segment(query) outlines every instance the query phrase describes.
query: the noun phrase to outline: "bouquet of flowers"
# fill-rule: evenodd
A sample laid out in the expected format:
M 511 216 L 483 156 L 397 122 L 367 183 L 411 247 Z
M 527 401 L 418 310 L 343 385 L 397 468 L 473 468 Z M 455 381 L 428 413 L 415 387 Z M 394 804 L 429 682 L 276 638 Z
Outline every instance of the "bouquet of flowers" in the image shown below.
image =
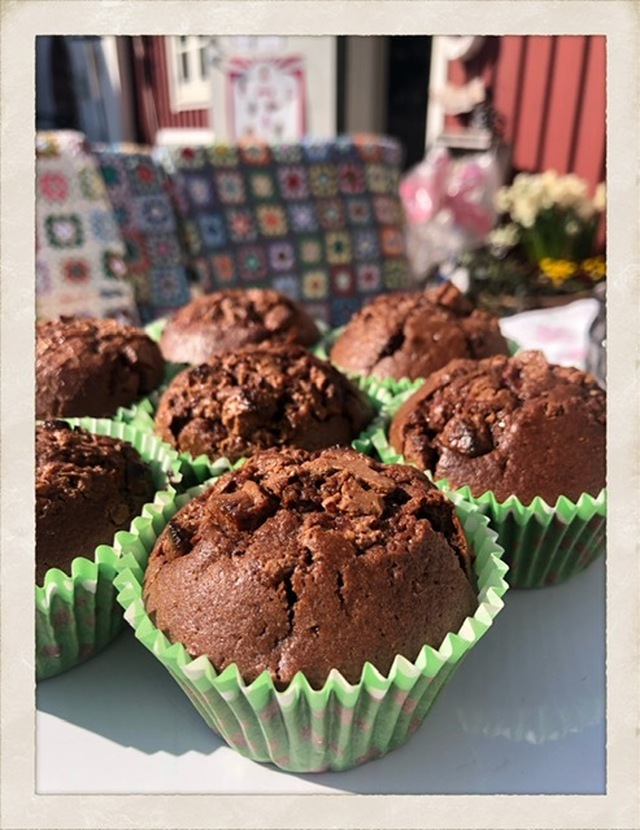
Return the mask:
M 602 182 L 596 188 L 593 196 L 589 196 L 587 182 L 573 174 L 561 176 L 550 170 L 539 174 L 518 174 L 510 186 L 501 187 L 496 193 L 495 206 L 501 220 L 488 236 L 484 247 L 469 254 L 461 264 L 470 272 L 470 293 L 481 300 L 487 296 L 510 295 L 521 299 L 515 303 L 514 311 L 537 303 L 521 301 L 524 296 L 531 298 L 566 296 L 589 290 L 607 274 L 604 257 L 596 254 L 597 235 L 605 204 L 605 186 Z

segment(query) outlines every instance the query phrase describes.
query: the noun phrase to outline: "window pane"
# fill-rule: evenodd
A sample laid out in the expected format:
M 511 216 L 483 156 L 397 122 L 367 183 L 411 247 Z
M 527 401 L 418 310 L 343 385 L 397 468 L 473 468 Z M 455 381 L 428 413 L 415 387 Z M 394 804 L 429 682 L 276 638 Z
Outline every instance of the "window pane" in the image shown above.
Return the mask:
M 189 66 L 188 55 L 185 51 L 180 54 L 180 80 L 185 82 L 189 82 Z

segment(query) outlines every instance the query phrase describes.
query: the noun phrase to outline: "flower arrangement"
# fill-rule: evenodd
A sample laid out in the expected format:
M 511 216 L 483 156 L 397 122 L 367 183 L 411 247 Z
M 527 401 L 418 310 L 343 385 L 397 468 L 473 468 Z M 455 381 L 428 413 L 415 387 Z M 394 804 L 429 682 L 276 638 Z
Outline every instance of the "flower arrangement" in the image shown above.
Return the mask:
M 603 182 L 596 187 L 593 197 L 589 195 L 587 182 L 573 174 L 561 176 L 551 169 L 539 174 L 518 173 L 510 186 L 502 187 L 496 192 L 495 207 L 502 220 L 488 235 L 485 247 L 466 254 L 461 264 L 470 271 L 470 292 L 479 301 L 484 297 L 506 295 L 516 298 L 513 311 L 537 304 L 533 302 L 524 303 L 523 298 L 557 297 L 562 294 L 569 299 L 577 293 L 590 290 L 607 275 L 604 257 L 596 254 L 596 244 L 599 226 L 605 206 L 605 186 Z

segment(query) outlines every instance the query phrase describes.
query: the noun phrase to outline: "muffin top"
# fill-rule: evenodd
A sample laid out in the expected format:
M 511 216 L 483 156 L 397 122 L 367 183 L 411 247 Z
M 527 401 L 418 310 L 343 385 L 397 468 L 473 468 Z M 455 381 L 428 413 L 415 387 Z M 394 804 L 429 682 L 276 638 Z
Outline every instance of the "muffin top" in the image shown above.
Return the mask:
M 110 436 L 94 434 L 78 427 L 72 427 L 64 421 L 50 420 L 36 426 L 36 583 L 41 584 L 48 569 L 55 566 L 67 572 L 73 558 L 77 556 L 92 557 L 95 547 L 100 544 L 111 544 L 115 532 L 129 527 L 131 520 L 140 513 L 143 505 L 153 499 L 155 489 L 150 469 L 132 445 Z
M 39 320 L 36 325 L 36 417 L 40 419 L 60 417 L 90 416 L 97 417 L 113 415 L 120 406 L 126 406 L 149 393 L 161 383 L 164 371 L 164 362 L 158 346 L 139 328 L 121 324 L 111 319 L 93 319 L 62 317 L 55 320 Z
M 315 357 L 300 345 L 267 346 L 214 356 L 206 363 L 186 369 L 177 375 L 162 395 L 156 415 L 156 432 L 163 440 L 182 452 L 212 457 L 225 456 L 232 461 L 273 446 L 295 446 L 311 449 L 350 443 L 373 417 L 374 411 L 366 396 L 332 365 Z
M 510 358 L 499 355 L 483 360 L 455 360 L 431 376 L 403 405 L 392 420 L 389 437 L 391 445 L 409 461 L 458 487 L 468 484 L 474 497 L 491 490 L 500 502 L 513 494 L 526 505 L 539 495 L 552 506 L 561 494 L 576 502 L 582 493 L 598 494 L 605 484 L 606 395 L 592 376 L 578 369 L 549 364 L 541 352 L 527 351 Z
M 279 688 L 285 687 L 300 670 L 316 689 L 323 685 L 331 669 L 338 669 L 351 684 L 359 681 L 365 660 L 387 674 L 397 653 L 413 661 L 426 643 L 438 648 L 448 631 L 457 631 L 466 617 L 474 613 L 478 603 L 470 577 L 471 555 L 452 503 L 416 469 L 405 465 L 383 465 L 349 448 L 332 448 L 312 453 L 297 449 L 269 450 L 258 454 L 241 467 L 222 476 L 206 491 L 183 507 L 162 532 L 151 554 L 145 576 L 144 596 L 147 612 L 172 642 L 182 642 L 191 656 L 207 655 L 218 672 L 234 662 L 246 683 L 267 670 Z
M 223 289 L 197 298 L 178 311 L 168 320 L 161 337 L 160 347 L 166 360 L 179 363 L 201 364 L 216 354 L 237 349 L 250 344 L 283 341 L 309 346 L 319 340 L 320 334 L 313 320 L 304 309 L 284 294 L 271 289 Z
M 403 292 L 381 295 L 360 309 L 351 319 L 332 347 L 330 354 L 331 360 L 343 370 L 367 376 L 414 379 L 427 376 L 454 358 L 483 358 L 497 353 L 508 354 L 507 342 L 500 331 L 497 318 L 484 311 L 476 309 L 451 283 L 445 283 L 429 291 Z

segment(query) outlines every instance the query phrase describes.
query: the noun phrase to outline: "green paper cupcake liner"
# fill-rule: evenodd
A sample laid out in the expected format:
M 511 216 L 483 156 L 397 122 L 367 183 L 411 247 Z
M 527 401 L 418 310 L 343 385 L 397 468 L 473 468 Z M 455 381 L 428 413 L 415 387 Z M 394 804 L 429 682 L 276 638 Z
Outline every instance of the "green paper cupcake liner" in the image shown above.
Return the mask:
M 36 655 L 35 659 L 36 679 L 41 680 L 57 675 L 83 662 L 106 646 L 121 631 L 123 620 L 122 610 L 117 602 L 113 581 L 115 574 L 113 549 L 106 544 L 73 559 L 69 573 L 53 568 L 47 571 L 42 586 L 35 585 L 36 637 Z M 82 427 L 93 433 L 119 438 L 133 445 L 150 467 L 155 487 L 158 492 L 179 483 L 181 476 L 178 454 L 157 438 L 138 431 L 129 425 L 107 419 L 83 418 L 66 418 L 69 425 Z
M 131 533 L 116 536 L 118 597 L 137 638 L 154 654 L 183 690 L 209 727 L 242 755 L 258 762 L 270 762 L 282 769 L 297 772 L 345 770 L 381 756 L 403 744 L 420 725 L 450 677 L 476 642 L 484 635 L 503 606 L 503 597 L 508 587 L 504 577 L 508 567 L 501 561 L 502 551 L 485 518 L 471 505 L 459 504 L 457 510 L 474 551 L 479 605 L 473 616 L 466 619 L 459 630 L 448 634 L 438 650 L 425 645 L 414 662 L 398 654 L 386 678 L 366 662 L 359 683 L 350 684 L 334 669 L 321 690 L 312 689 L 302 672 L 297 675 L 285 690 L 277 690 L 266 671 L 251 683 L 245 683 L 234 664 L 218 674 L 206 656 L 191 658 L 181 643 L 172 644 L 154 625 L 145 610 L 142 594 L 146 561 L 162 528 L 182 505 L 205 488 L 200 487 L 181 495 L 163 494 L 159 502 L 147 508 L 146 519 L 135 522 Z
M 492 529 L 498 534 L 498 541 L 505 551 L 504 560 L 509 565 L 509 583 L 512 588 L 538 588 L 560 583 L 586 568 L 604 552 L 606 527 L 606 489 L 595 496 L 585 493 L 575 502 L 561 495 L 553 506 L 537 496 L 529 505 L 525 505 L 514 495 L 500 503 L 490 490 L 477 497 L 473 496 L 468 486 L 452 488 L 447 480 L 434 480 L 435 486 L 447 493 L 454 502 L 464 501 L 474 505 L 488 518 Z M 384 463 L 407 463 L 405 459 L 390 446 L 388 439 L 388 427 L 391 419 L 403 403 L 421 384 L 419 380 L 414 386 L 400 392 L 387 404 L 382 407 L 378 417 L 360 441 L 364 452 L 377 455 Z M 434 479 L 428 470 L 427 475 Z

